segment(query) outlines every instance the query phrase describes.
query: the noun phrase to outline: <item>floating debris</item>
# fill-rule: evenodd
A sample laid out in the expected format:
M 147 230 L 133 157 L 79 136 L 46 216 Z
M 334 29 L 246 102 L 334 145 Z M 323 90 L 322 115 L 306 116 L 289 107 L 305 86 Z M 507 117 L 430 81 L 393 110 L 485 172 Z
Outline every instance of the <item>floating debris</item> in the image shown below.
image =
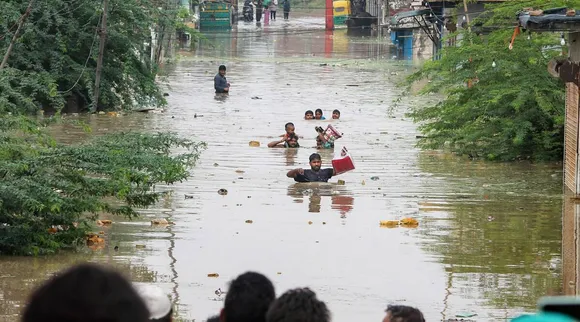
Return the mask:
M 403 226 L 412 227 L 417 227 L 419 224 L 417 220 L 413 218 L 404 218 L 400 220 L 400 224 Z
M 385 221 L 380 221 L 380 226 L 383 227 L 391 228 L 398 227 L 399 225 L 399 221 L 393 220 L 383 220 Z
M 258 141 L 250 141 L 249 144 L 249 146 L 254 147 L 260 147 L 260 142 Z
M 250 97 L 252 98 L 250 99 L 259 100 L 263 98 L 257 96 L 253 96 L 254 97 Z
M 311 225 L 314 223 L 312 221 L 308 221 L 308 224 Z
M 212 277 L 215 278 L 219 277 L 219 274 L 217 273 L 211 273 L 207 274 L 208 277 Z
M 167 220 L 163 218 L 159 218 L 161 219 L 155 219 L 151 220 L 151 225 L 169 225 L 174 224 L 174 223 Z
M 237 170 L 234 172 L 241 174 L 245 173 L 245 171 L 241 170 Z
M 253 220 L 246 220 L 245 223 L 252 224 L 253 222 Z
M 371 180 L 375 181 L 379 180 L 379 177 L 378 176 L 374 176 L 370 178 Z
M 146 245 L 138 244 L 136 244 L 136 248 L 141 249 L 147 248 L 146 247 Z
M 338 180 L 337 183 L 339 185 L 345 185 L 345 181 L 343 180 Z
M 112 221 L 110 220 L 97 220 L 96 224 L 99 226 L 107 226 L 112 224 Z
M 227 292 L 222 291 L 221 288 L 218 288 L 214 293 L 218 296 L 220 296 L 226 293 Z
M 227 190 L 222 188 L 223 189 L 219 189 L 218 192 L 218 194 L 223 195 L 227 195 L 228 193 L 228 191 Z
M 185 199 L 193 199 L 194 197 L 194 195 L 192 194 L 185 194 L 184 197 L 185 195 Z

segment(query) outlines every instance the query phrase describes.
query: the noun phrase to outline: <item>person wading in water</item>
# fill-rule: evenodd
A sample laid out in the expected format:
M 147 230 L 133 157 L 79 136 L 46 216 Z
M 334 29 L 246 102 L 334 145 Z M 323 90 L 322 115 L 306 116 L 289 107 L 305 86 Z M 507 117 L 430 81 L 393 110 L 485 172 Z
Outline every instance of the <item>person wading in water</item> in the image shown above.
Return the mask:
M 226 66 L 224 65 L 220 65 L 218 70 L 218 74 L 214 77 L 214 86 L 216 93 L 229 93 L 229 90 L 230 84 L 227 80 L 225 76 L 226 74 Z
M 321 169 L 321 156 L 317 153 L 313 153 L 309 158 L 311 169 L 307 169 L 305 170 L 301 168 L 291 170 L 287 173 L 287 177 L 292 178 L 297 182 L 327 182 L 332 176 L 336 175 L 334 168 L 329 168 Z

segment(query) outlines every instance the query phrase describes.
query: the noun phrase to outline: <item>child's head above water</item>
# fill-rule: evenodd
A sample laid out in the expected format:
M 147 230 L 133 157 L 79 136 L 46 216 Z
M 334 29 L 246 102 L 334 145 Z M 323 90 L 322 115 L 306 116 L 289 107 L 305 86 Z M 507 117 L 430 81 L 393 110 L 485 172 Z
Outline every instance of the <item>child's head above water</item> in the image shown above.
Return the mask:
M 316 109 L 315 112 L 315 119 L 321 119 L 323 116 L 323 111 L 320 109 Z
M 332 113 L 332 118 L 335 119 L 339 119 L 340 117 L 340 111 L 337 109 L 335 109 Z
M 285 129 L 287 134 L 294 134 L 295 130 L 295 127 L 293 123 L 291 122 L 289 122 L 285 124 Z
M 309 110 L 305 112 L 305 117 L 303 117 L 307 120 L 315 119 L 314 118 L 314 113 L 310 110 Z

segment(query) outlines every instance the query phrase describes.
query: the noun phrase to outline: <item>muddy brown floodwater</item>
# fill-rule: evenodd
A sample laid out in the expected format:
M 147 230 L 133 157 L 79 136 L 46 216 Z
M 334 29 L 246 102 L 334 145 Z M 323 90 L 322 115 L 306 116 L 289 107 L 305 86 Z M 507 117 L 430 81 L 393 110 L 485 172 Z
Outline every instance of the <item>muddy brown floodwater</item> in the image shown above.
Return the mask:
M 117 117 L 98 115 L 86 118 L 97 133 L 131 129 L 151 131 L 170 130 L 192 139 L 206 141 L 209 145 L 188 181 L 174 186 L 174 194 L 155 207 L 142 212 L 143 218 L 131 222 L 117 217 L 106 231 L 107 245 L 102 249 L 42 258 L 0 257 L 0 312 L 2 321 L 14 321 L 32 287 L 52 273 L 76 262 L 87 260 L 114 264 L 139 282 L 155 282 L 171 294 L 181 318 L 199 321 L 219 312 L 224 297 L 215 295 L 217 289 L 227 290 L 228 281 L 246 270 L 260 271 L 272 279 L 279 294 L 290 288 L 309 286 L 331 307 L 335 322 L 358 321 L 381 321 L 386 304 L 397 303 L 420 307 L 429 321 L 454 318 L 459 313 L 474 313 L 479 321 L 502 319 L 534 309 L 536 300 L 542 295 L 563 293 L 561 263 L 561 164 L 497 164 L 472 161 L 440 153 L 422 152 L 415 148 L 417 127 L 406 115 L 409 102 L 391 103 L 399 92 L 391 76 L 404 71 L 406 63 L 392 60 L 387 43 L 337 30 L 328 36 L 323 30 L 323 18 L 293 17 L 289 22 L 277 21 L 263 28 L 242 24 L 232 33 L 208 35 L 206 43 L 196 53 L 180 60 L 167 76 L 169 105 L 163 114 L 134 114 Z M 349 147 L 358 169 L 330 180 L 329 184 L 313 185 L 295 184 L 284 175 L 290 168 L 305 167 L 315 144 L 314 126 L 332 124 L 345 135 L 336 145 Z M 265 144 L 284 132 L 284 123 L 294 121 L 297 133 L 305 137 L 298 150 L 268 149 Z M 214 96 L 212 79 L 220 63 L 226 64 L 232 88 L 230 96 Z M 329 119 L 334 108 L 340 109 L 343 117 L 338 121 L 303 121 L 304 110 L 322 108 Z M 55 126 L 52 131 L 64 142 L 73 142 L 87 136 L 70 126 Z M 414 217 L 420 222 L 418 228 L 380 228 L 379 221 Z M 177 223 L 172 227 L 150 227 L 149 220 L 162 217 Z M 322 151 L 324 166 L 329 164 L 333 153 Z M 248 141 L 261 141 L 261 147 L 249 147 Z M 227 196 L 216 193 L 221 188 L 229 190 Z M 211 273 L 219 273 L 217 278 L 207 277 Z M 336 185 L 338 178 L 347 184 Z

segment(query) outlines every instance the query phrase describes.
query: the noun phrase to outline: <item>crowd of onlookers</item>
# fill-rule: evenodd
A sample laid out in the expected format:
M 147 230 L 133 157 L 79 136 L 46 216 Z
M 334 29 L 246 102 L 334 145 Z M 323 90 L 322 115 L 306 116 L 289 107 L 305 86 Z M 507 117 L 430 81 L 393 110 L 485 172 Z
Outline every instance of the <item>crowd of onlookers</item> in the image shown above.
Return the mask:
M 22 314 L 22 322 L 56 321 L 61 322 L 142 322 L 150 321 L 168 322 L 173 320 L 174 312 L 169 296 L 155 285 L 131 283 L 115 270 L 94 264 L 81 264 L 58 274 L 46 282 L 33 292 Z M 325 303 L 317 298 L 316 294 L 308 288 L 291 289 L 276 298 L 274 286 L 266 276 L 255 272 L 246 272 L 231 281 L 225 297 L 223 309 L 214 316 L 207 319 L 208 322 L 331 322 L 331 315 Z M 383 322 L 425 322 L 422 313 L 417 309 L 406 306 L 388 306 Z
M 150 321 L 165 322 L 173 322 L 175 313 L 169 295 L 156 285 L 131 283 L 118 272 L 113 269 L 93 264 L 80 264 L 58 274 L 44 283 L 32 293 L 22 315 L 21 322 L 146 322 Z M 231 281 L 225 297 L 223 308 L 212 317 L 207 318 L 206 322 L 331 322 L 331 314 L 325 303 L 317 298 L 316 294 L 308 288 L 291 289 L 276 298 L 274 286 L 266 276 L 255 272 L 246 272 Z M 401 305 L 388 305 L 382 322 L 425 322 L 423 315 L 417 308 Z M 535 315 L 523 315 L 512 320 L 512 322 L 579 322 L 571 316 L 549 312 L 542 312 Z

